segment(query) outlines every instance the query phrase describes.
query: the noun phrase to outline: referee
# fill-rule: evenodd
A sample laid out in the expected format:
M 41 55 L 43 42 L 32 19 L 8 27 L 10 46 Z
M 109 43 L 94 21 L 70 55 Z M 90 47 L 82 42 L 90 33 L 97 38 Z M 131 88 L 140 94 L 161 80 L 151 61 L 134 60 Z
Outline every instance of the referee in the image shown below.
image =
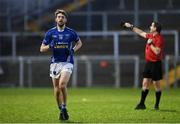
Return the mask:
M 141 98 L 139 103 L 136 107 L 137 110 L 146 109 L 145 102 L 146 96 L 148 95 L 150 83 L 152 82 L 154 84 L 155 90 L 156 101 L 154 107 L 155 110 L 159 110 L 159 105 L 162 91 L 160 83 L 160 81 L 162 78 L 162 62 L 164 51 L 164 41 L 162 35 L 160 34 L 161 30 L 161 24 L 157 22 L 152 22 L 150 28 L 150 32 L 148 33 L 145 32 L 129 23 L 124 23 L 123 26 L 127 28 L 130 28 L 131 30 L 147 40 L 146 46 L 145 49 L 145 59 L 146 61 L 143 73 L 143 78 L 142 87 Z

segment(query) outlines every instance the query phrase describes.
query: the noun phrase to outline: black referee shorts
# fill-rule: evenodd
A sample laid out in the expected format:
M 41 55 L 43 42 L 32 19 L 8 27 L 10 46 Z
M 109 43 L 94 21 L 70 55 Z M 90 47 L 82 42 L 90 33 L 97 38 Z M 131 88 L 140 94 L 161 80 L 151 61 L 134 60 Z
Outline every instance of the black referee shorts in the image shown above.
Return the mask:
M 160 61 L 156 61 L 158 62 L 146 62 L 145 67 L 143 73 L 143 78 L 150 78 L 154 81 L 157 81 L 162 79 L 162 62 Z

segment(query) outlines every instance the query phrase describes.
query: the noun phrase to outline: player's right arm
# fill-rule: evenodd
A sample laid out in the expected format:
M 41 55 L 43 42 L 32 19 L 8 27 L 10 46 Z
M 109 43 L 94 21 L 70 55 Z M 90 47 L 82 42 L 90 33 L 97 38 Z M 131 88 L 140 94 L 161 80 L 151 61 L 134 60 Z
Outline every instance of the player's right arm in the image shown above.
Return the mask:
M 51 31 L 48 31 L 45 35 L 45 36 L 40 47 L 40 52 L 47 52 L 53 44 L 52 45 L 51 36 Z
M 49 50 L 50 49 L 49 45 L 45 45 L 43 42 L 40 47 L 40 52 L 45 52 Z
M 126 22 L 125 24 L 124 22 L 124 26 L 131 29 L 131 30 L 139 35 L 144 38 L 146 38 L 146 32 L 145 32 L 142 30 L 136 27 L 131 24 Z

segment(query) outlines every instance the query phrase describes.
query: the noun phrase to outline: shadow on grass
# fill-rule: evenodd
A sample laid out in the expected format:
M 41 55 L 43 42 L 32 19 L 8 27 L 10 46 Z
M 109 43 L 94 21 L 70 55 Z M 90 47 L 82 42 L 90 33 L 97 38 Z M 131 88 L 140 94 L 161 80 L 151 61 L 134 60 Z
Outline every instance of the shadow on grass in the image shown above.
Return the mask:
M 163 112 L 179 112 L 177 110 L 169 109 L 161 109 L 158 111 Z
M 83 122 L 73 121 L 69 120 L 65 121 L 60 120 L 61 123 L 85 123 Z
M 156 110 L 152 109 L 152 111 L 163 112 L 167 112 L 178 113 L 178 111 L 173 109 L 164 109 Z

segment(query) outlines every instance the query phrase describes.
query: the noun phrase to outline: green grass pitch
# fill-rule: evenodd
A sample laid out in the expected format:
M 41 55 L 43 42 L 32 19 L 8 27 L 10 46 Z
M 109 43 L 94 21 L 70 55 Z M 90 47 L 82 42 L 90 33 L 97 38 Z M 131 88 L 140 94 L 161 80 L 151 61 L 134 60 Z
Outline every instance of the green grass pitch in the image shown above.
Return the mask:
M 81 123 L 124 123 L 128 122 L 141 123 L 147 123 L 151 122 L 156 123 L 180 123 L 180 89 L 175 89 L 163 90 L 162 98 L 161 99 L 160 110 L 158 111 L 153 110 L 154 102 L 155 102 L 154 89 L 150 90 L 149 94 L 146 100 L 146 110 L 133 110 L 139 100 L 140 94 L 140 89 L 126 88 L 127 89 L 117 88 L 68 88 L 68 111 L 70 115 L 70 119 L 64 122 L 72 123 L 70 122 Z M 58 116 L 59 110 L 57 109 L 56 102 L 54 98 L 52 88 L 48 88 L 40 89 L 37 88 L 33 89 L 18 89 L 4 88 L 0 88 L 0 123 L 59 123 Z

